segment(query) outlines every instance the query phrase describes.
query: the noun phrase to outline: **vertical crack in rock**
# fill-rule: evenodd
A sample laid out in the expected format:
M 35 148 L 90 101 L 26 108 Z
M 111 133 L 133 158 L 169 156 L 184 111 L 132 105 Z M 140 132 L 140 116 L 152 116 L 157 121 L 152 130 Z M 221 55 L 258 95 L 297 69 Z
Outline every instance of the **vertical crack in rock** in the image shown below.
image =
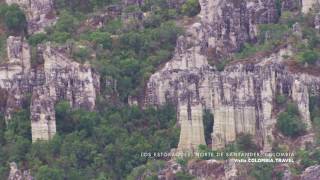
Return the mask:
M 283 94 L 297 103 L 303 121 L 310 127 L 309 97 L 308 92 L 309 87 L 319 87 L 320 79 L 314 76 L 290 72 L 282 62 L 284 55 L 290 55 L 291 51 L 287 47 L 272 54 L 256 57 L 245 63 L 235 63 L 228 65 L 222 73 L 207 64 L 209 60 L 214 61 L 239 49 L 244 42 L 254 41 L 257 34 L 257 25 L 263 23 L 275 23 L 278 15 L 275 1 L 267 0 L 258 1 L 208 0 L 200 0 L 201 10 L 199 16 L 201 20 L 188 28 L 184 36 L 178 38 L 174 56 L 164 67 L 151 76 L 147 85 L 145 101 L 147 105 L 162 105 L 168 101 L 177 102 L 178 119 L 181 126 L 180 140 L 178 149 L 196 148 L 200 144 L 205 144 L 202 140 L 203 134 L 202 110 L 207 109 L 214 113 L 214 123 L 212 137 L 212 145 L 213 149 L 223 148 L 227 143 L 233 142 L 240 133 L 254 134 L 263 151 L 270 151 L 273 138 L 273 131 L 276 121 L 276 116 L 273 112 L 274 108 L 274 100 L 277 94 Z M 188 121 L 186 92 L 192 95 L 191 112 L 191 121 Z
M 45 81 L 43 85 L 33 87 L 33 91 L 31 107 L 32 133 L 32 140 L 35 141 L 39 139 L 42 140 L 48 140 L 56 133 L 55 110 L 54 106 L 56 102 L 63 99 L 68 101 L 73 108 L 81 108 L 89 110 L 94 110 L 97 93 L 100 87 L 99 75 L 93 71 L 89 64 L 82 65 L 73 61 L 63 53 L 63 49 L 54 48 L 49 44 L 47 44 L 42 47 L 44 63 L 43 72 Z
M 100 88 L 99 75 L 93 70 L 89 64 L 80 64 L 71 60 L 64 52 L 64 48 L 52 47 L 49 43 L 38 47 L 39 55 L 44 61 L 44 65 L 31 68 L 30 63 L 30 49 L 27 43 L 20 37 L 16 37 L 10 36 L 7 41 L 7 47 L 8 61 L 0 66 L 0 86 L 1 90 L 6 91 L 5 103 L 1 103 L 6 107 L 1 107 L 5 112 L 8 121 L 12 113 L 22 107 L 22 102 L 27 94 L 31 94 L 31 101 L 30 110 L 31 114 L 32 140 L 47 140 L 53 137 L 56 132 L 55 103 L 60 100 L 67 100 L 73 108 L 81 108 L 91 110 L 95 109 L 95 100 Z

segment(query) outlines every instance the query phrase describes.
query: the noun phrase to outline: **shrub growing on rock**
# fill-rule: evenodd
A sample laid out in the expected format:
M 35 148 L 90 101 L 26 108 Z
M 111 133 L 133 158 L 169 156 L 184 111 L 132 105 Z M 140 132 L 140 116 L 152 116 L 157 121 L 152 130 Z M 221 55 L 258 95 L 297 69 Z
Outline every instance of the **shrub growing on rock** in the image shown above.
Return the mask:
M 200 5 L 198 1 L 199 0 L 188 0 L 185 2 L 186 3 L 182 5 L 181 9 L 181 13 L 188 16 L 193 16 L 197 15 L 200 11 Z
M 286 136 L 292 137 L 296 137 L 301 135 L 305 133 L 306 127 L 306 125 L 301 121 L 297 106 L 295 104 L 289 103 L 287 106 L 286 111 L 279 114 L 279 115 L 276 126 L 281 132 L 283 134 Z
M 0 10 L 0 17 L 5 19 L 2 19 L 2 22 L 3 20 L 5 24 L 7 29 L 10 33 L 20 33 L 26 30 L 27 24 L 26 17 L 24 13 L 16 4 L 8 6 L 6 5 L 1 5 Z
M 299 56 L 299 58 L 300 62 L 304 64 L 304 63 L 311 64 L 315 64 L 316 62 L 319 58 L 319 53 L 315 52 L 317 51 L 311 50 L 307 50 L 302 52 L 301 52 Z

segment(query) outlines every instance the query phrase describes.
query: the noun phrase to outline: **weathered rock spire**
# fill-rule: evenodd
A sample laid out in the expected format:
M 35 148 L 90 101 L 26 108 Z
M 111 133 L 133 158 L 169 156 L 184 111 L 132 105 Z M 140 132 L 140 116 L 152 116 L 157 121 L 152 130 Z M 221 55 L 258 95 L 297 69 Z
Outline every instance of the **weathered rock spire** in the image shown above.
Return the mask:
M 230 65 L 220 72 L 208 65 L 208 61 L 218 61 L 222 57 L 236 51 L 246 42 L 256 39 L 258 24 L 272 23 L 276 22 L 278 15 L 275 1 L 269 0 L 254 1 L 212 0 L 200 0 L 201 10 L 199 16 L 201 20 L 188 28 L 186 34 L 178 39 L 174 56 L 164 67 L 150 77 L 147 87 L 146 103 L 150 105 L 161 105 L 168 101 L 177 102 L 179 119 L 181 124 L 181 130 L 180 141 L 178 149 L 194 148 L 203 143 L 203 129 L 202 121 L 197 118 L 191 118 L 191 123 L 187 117 L 201 117 L 201 108 L 210 110 L 214 115 L 214 123 L 212 137 L 212 147 L 215 149 L 224 147 L 228 143 L 234 141 L 239 134 L 246 133 L 253 134 L 264 151 L 270 151 L 273 138 L 273 131 L 276 121 L 275 108 L 275 98 L 278 94 L 282 94 L 293 101 L 297 103 L 303 121 L 310 127 L 309 99 L 308 86 L 320 87 L 320 79 L 313 76 L 296 74 L 290 71 L 282 64 L 283 56 L 291 54 L 290 48 L 285 48 L 274 53 L 254 58 L 249 62 Z M 188 98 L 191 94 L 193 101 L 191 108 L 191 115 L 186 113 Z

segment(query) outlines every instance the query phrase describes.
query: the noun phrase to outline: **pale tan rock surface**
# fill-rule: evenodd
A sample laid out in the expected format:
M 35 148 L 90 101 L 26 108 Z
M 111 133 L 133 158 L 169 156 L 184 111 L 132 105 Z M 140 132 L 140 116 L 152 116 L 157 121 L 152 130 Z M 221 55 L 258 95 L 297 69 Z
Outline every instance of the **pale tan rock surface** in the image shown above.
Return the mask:
M 6 0 L 6 3 L 10 5 L 12 4 L 16 4 L 22 9 L 23 9 L 26 15 L 28 23 L 28 30 L 29 34 L 37 33 L 40 32 L 44 32 L 45 28 L 50 26 L 54 24 L 55 23 L 57 19 L 54 12 L 53 1 L 54 0 Z
M 53 137 L 56 132 L 55 110 L 54 105 L 61 100 L 67 100 L 73 108 L 83 108 L 92 111 L 95 107 L 95 100 L 100 87 L 99 76 L 91 67 L 89 64 L 81 64 L 72 60 L 65 52 L 64 47 L 55 47 L 50 44 L 39 46 L 38 50 L 39 58 L 43 59 L 43 64 L 33 67 L 31 65 L 30 46 L 20 37 L 16 37 L 10 36 L 7 41 L 7 47 L 8 61 L 0 65 L 0 88 L 6 92 L 7 96 L 2 98 L 6 101 L 4 109 L 6 113 L 6 119 L 9 120 L 12 113 L 22 107 L 23 102 L 29 93 L 31 96 L 31 105 L 30 109 L 31 115 L 32 137 L 33 141 L 39 140 L 47 140 Z
M 320 5 L 320 1 L 318 0 L 302 0 L 302 12 L 306 14 L 311 10 L 314 9 L 315 5 Z
M 32 137 L 33 141 L 40 140 L 48 140 L 56 133 L 55 118 L 55 109 L 54 107 L 55 103 L 61 100 L 67 100 L 73 108 L 82 108 L 88 110 L 94 110 L 96 97 L 100 87 L 99 76 L 88 64 L 82 64 L 72 61 L 64 52 L 64 48 L 61 49 L 53 47 L 49 44 L 45 44 L 41 49 L 43 57 L 44 63 L 42 71 L 43 77 L 43 83 L 37 86 L 33 87 L 32 104 L 31 102 Z
M 282 94 L 297 103 L 299 111 L 304 122 L 310 128 L 309 96 L 308 89 L 312 87 L 318 92 L 320 83 L 319 78 L 310 75 L 292 72 L 282 63 L 285 56 L 291 56 L 290 46 L 273 53 L 255 57 L 248 62 L 233 63 L 220 72 L 208 64 L 208 61 L 213 61 L 217 58 L 236 51 L 241 44 L 254 38 L 257 32 L 257 24 L 262 23 L 272 23 L 277 17 L 274 1 L 228 1 L 200 0 L 201 10 L 199 16 L 201 20 L 189 26 L 184 36 L 179 37 L 173 58 L 161 69 L 152 75 L 147 85 L 145 104 L 152 105 L 159 105 L 169 102 L 175 102 L 178 107 L 182 107 L 190 103 L 189 98 L 194 102 L 202 104 L 202 108 L 210 110 L 214 115 L 214 123 L 212 137 L 212 145 L 213 149 L 223 148 L 227 143 L 234 141 L 239 134 L 244 133 L 253 134 L 264 151 L 270 151 L 273 138 L 272 132 L 276 124 L 275 103 L 276 95 Z M 180 147 L 189 147 L 186 142 L 192 142 L 191 134 L 185 131 L 191 131 L 187 121 L 180 121 L 181 125 Z M 178 109 L 178 114 L 185 114 L 185 108 Z M 198 137 L 203 135 L 192 135 Z M 201 133 L 204 131 L 196 131 Z

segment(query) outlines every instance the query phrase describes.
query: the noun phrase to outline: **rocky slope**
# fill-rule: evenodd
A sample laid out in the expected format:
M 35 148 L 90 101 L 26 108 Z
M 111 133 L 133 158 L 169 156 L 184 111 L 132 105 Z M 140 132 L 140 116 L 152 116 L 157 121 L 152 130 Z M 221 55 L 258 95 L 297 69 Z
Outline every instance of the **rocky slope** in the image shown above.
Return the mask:
M 73 61 L 65 54 L 65 48 L 54 47 L 48 44 L 38 47 L 38 58 L 43 59 L 43 64 L 32 68 L 30 66 L 31 57 L 29 47 L 21 37 L 16 37 L 10 36 L 7 42 L 8 58 L 8 62 L 1 66 L 0 74 L 2 78 L 0 84 L 1 88 L 7 91 L 6 108 L 7 119 L 10 119 L 10 114 L 22 105 L 22 101 L 27 94 L 31 94 L 31 103 L 30 112 L 31 110 L 32 137 L 33 141 L 38 139 L 45 140 L 49 139 L 56 133 L 55 118 L 55 113 L 54 106 L 57 101 L 61 100 L 65 100 L 69 101 L 72 107 L 93 110 L 95 106 L 96 93 L 99 91 L 99 75 L 87 64 L 82 65 Z
M 178 117 L 181 127 L 180 143 L 178 149 L 182 150 L 195 148 L 200 144 L 204 144 L 202 117 L 201 109 L 209 109 L 214 115 L 214 122 L 212 138 L 212 145 L 214 149 L 223 147 L 228 143 L 234 141 L 240 133 L 249 133 L 255 135 L 260 145 L 264 151 L 271 151 L 272 132 L 276 121 L 276 115 L 272 112 L 276 109 L 274 101 L 277 94 L 283 94 L 297 103 L 304 122 L 310 127 L 309 97 L 308 89 L 313 88 L 315 92 L 319 92 L 320 79 L 314 76 L 290 72 L 282 62 L 284 56 L 290 55 L 290 48 L 284 48 L 275 53 L 256 57 L 245 63 L 235 63 L 226 67 L 224 71 L 220 72 L 208 65 L 208 61 L 214 62 L 223 57 L 239 49 L 244 42 L 253 41 L 257 34 L 257 25 L 261 23 L 274 23 L 277 19 L 277 13 L 275 1 L 218 1 L 202 0 L 201 5 L 200 22 L 196 22 L 188 28 L 186 35 L 179 38 L 173 59 L 160 70 L 151 76 L 147 86 L 146 105 L 160 105 L 170 101 L 175 103 L 178 108 Z
M 36 0 L 6 0 L 6 3 L 10 5 L 11 4 L 16 4 L 25 11 L 28 23 L 28 33 L 31 34 L 39 32 L 44 32 L 45 28 L 52 25 L 56 22 L 57 18 L 56 18 L 53 6 L 53 0 L 44 0 L 40 1 Z
M 99 75 L 91 68 L 89 64 L 81 64 L 73 61 L 67 54 L 67 47 L 60 47 L 54 46 L 49 43 L 37 47 L 37 55 L 31 58 L 31 49 L 26 41 L 23 37 L 17 37 L 9 36 L 7 42 L 7 47 L 8 61 L 0 66 L 0 73 L 1 77 L 0 84 L 1 89 L 3 89 L 5 97 L 2 97 L 2 99 L 7 121 L 13 112 L 22 107 L 23 102 L 30 94 L 31 98 L 31 105 L 30 110 L 31 114 L 32 138 L 33 141 L 39 140 L 49 140 L 56 132 L 55 111 L 54 104 L 60 100 L 67 100 L 73 108 L 84 108 L 89 110 L 93 110 L 95 106 L 96 95 L 99 91 L 100 86 Z M 53 0 L 41 1 L 15 1 L 7 0 L 7 4 L 17 4 L 27 13 L 28 27 L 29 34 L 43 32 L 45 28 L 52 25 L 56 19 L 53 12 Z M 36 66 L 31 67 L 31 59 L 42 62 Z

